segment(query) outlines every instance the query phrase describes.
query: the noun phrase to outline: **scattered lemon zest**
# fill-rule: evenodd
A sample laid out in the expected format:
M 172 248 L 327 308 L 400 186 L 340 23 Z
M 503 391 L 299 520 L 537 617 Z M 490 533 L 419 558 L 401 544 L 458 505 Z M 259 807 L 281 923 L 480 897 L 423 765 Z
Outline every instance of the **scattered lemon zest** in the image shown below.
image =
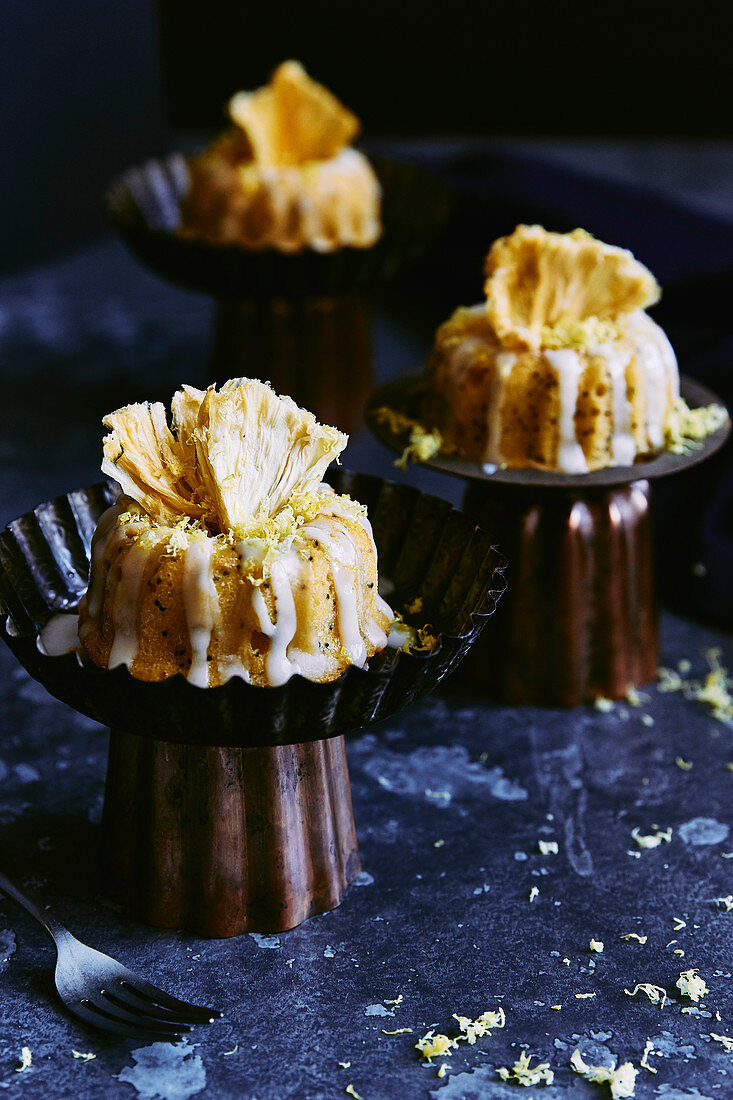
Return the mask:
M 504 1081 L 513 1081 L 520 1085 L 527 1086 L 546 1084 L 552 1084 L 554 1080 L 554 1075 L 549 1062 L 538 1062 L 535 1066 L 531 1066 L 531 1061 L 534 1056 L 522 1051 L 512 1068 L 500 1067 L 496 1070 L 498 1076 Z
M 345 1069 L 347 1069 L 351 1067 L 351 1061 L 340 1061 L 338 1064 L 340 1068 Z
M 540 854 L 544 855 L 555 854 L 559 854 L 559 845 L 557 841 L 551 840 L 549 841 L 540 839 L 537 846 Z
M 733 912 L 733 895 L 727 895 L 729 896 L 715 898 L 714 901 L 717 908 L 722 909 L 726 912 Z
M 441 838 L 441 839 L 436 840 L 433 844 L 434 849 L 435 848 L 440 848 L 444 846 L 445 844 L 445 840 Z
M 678 931 L 682 930 L 687 927 L 686 921 L 680 918 L 674 917 L 673 920 L 674 921 L 673 928 L 674 931 Z
M 442 1063 L 439 1068 L 436 1075 L 439 1078 L 444 1078 L 449 1067 L 447 1063 Z
M 591 1083 L 608 1084 L 612 1100 L 623 1100 L 634 1096 L 636 1077 L 638 1072 L 634 1066 L 629 1062 L 609 1068 L 605 1067 L 590 1066 L 584 1061 L 578 1049 L 576 1049 L 570 1059 L 570 1065 L 574 1071 L 582 1076 Z
M 532 903 L 539 895 L 539 890 L 537 886 L 533 886 L 529 893 L 529 902 Z
M 410 1027 L 404 1027 L 393 1030 L 388 1030 L 382 1029 L 382 1033 L 388 1036 L 393 1036 L 408 1033 L 412 1033 L 413 1029 Z
M 603 713 L 608 713 L 614 708 L 614 702 L 607 698 L 600 696 L 595 698 L 593 705 L 595 709 Z
M 703 681 L 693 679 L 687 680 L 682 678 L 677 671 L 667 668 L 659 668 L 657 689 L 661 692 L 682 692 L 685 698 L 701 702 L 709 707 L 713 717 L 724 724 L 733 725 L 733 683 L 728 669 L 721 663 L 721 652 L 719 648 L 712 647 L 703 651 L 703 655 L 708 665 L 709 670 Z
M 639 992 L 645 993 L 651 1004 L 659 1004 L 660 1008 L 664 1007 L 667 997 L 666 991 L 663 987 L 655 985 L 651 983 L 637 983 L 631 991 L 625 988 L 624 991 L 628 996 L 633 997 Z
M 442 1033 L 437 1033 L 431 1028 L 414 1046 L 428 1062 L 432 1064 L 432 1059 L 438 1056 L 443 1056 L 450 1053 L 458 1044 L 456 1039 L 452 1039 Z
M 684 760 L 680 755 L 675 758 L 675 763 L 677 767 L 684 771 L 688 771 L 692 769 L 693 765 L 692 761 L 688 761 Z
M 22 1072 L 30 1068 L 32 1064 L 32 1052 L 28 1046 L 23 1046 L 21 1052 L 19 1060 L 20 1064 L 16 1068 L 16 1072 Z
M 592 939 L 591 938 L 589 946 L 590 951 L 596 953 L 602 953 L 604 950 L 604 942 Z
M 677 956 L 679 957 L 683 957 L 685 956 L 685 952 L 684 950 L 680 948 L 676 948 L 673 953 Z
M 74 1059 L 81 1060 L 85 1062 L 91 1061 L 97 1057 L 95 1053 L 89 1052 L 82 1052 L 72 1049 L 72 1055 Z
M 228 1050 L 230 1051 L 223 1052 L 223 1056 L 230 1056 L 236 1054 L 239 1050 L 239 1046 L 237 1042 L 232 1050 Z
M 648 937 L 647 935 L 641 935 L 634 932 L 623 934 L 618 937 L 622 940 L 635 940 L 642 945 L 647 943 Z
M 681 972 L 675 985 L 680 991 L 682 995 L 688 997 L 695 1002 L 698 1002 L 709 990 L 704 978 L 699 977 L 697 967 L 684 972 Z
M 560 1004 L 556 1004 L 549 1007 L 553 1010 L 557 1011 L 561 1010 L 563 1006 Z
M 589 999 L 597 997 L 595 992 L 585 992 L 583 993 L 576 993 L 575 995 L 576 999 Z
M 654 833 L 650 834 L 641 834 L 640 829 L 636 827 L 631 831 L 631 835 L 640 849 L 644 850 L 656 848 L 663 842 L 670 843 L 672 836 L 672 829 L 671 827 L 666 830 L 655 829 Z
M 362 1100 L 362 1098 L 355 1088 L 353 1084 L 348 1084 L 345 1088 L 345 1093 L 353 1098 L 353 1100 Z
M 454 1013 L 453 1018 L 457 1021 L 462 1034 L 456 1038 L 459 1040 L 464 1039 L 472 1046 L 478 1039 L 490 1034 L 492 1030 L 504 1028 L 506 1023 L 506 1019 L 503 1007 L 495 1011 L 489 1010 L 485 1012 L 475 1020 Z
M 710 1039 L 722 1045 L 726 1051 L 729 1051 L 733 1052 L 733 1038 L 723 1035 L 714 1033 L 710 1033 Z
M 654 1053 L 654 1047 L 651 1040 L 647 1039 L 644 1050 L 639 1062 L 640 1067 L 645 1069 L 654 1075 L 659 1071 L 648 1063 L 648 1059 L 649 1055 Z

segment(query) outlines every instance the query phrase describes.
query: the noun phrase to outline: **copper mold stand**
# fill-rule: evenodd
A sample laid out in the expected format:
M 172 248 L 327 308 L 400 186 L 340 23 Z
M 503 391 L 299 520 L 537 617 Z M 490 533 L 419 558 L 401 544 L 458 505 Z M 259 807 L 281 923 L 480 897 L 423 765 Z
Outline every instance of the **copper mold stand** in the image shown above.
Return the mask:
M 730 422 L 686 456 L 665 452 L 651 460 L 626 468 L 607 468 L 579 476 L 527 469 L 488 470 L 455 456 L 435 456 L 426 465 L 466 480 L 465 512 L 490 533 L 510 562 L 508 592 L 497 612 L 492 631 L 477 643 L 459 674 L 463 681 L 506 703 L 573 707 L 603 697 L 615 700 L 656 677 L 658 649 L 658 616 L 650 515 L 651 479 L 681 472 L 708 458 L 726 441 Z M 370 400 L 366 419 L 375 435 L 392 450 L 402 450 L 406 440 L 376 420 L 376 410 L 383 404 L 419 420 L 425 389 L 423 378 L 406 378 L 380 388 Z M 689 379 L 681 379 L 682 396 L 695 407 L 719 401 L 711 391 Z
M 56 697 L 111 728 L 102 835 L 103 871 L 107 890 L 149 923 L 220 937 L 251 931 L 277 933 L 338 905 L 360 868 L 343 735 L 392 715 L 433 689 L 462 659 L 486 623 L 504 586 L 502 561 L 484 531 L 444 501 L 382 479 L 336 471 L 333 486 L 368 505 L 380 557 L 380 572 L 396 584 L 392 599 L 398 608 L 421 596 L 426 617 L 440 634 L 439 644 L 427 654 L 385 651 L 364 670 L 352 667 L 330 684 L 315 684 L 297 675 L 280 688 L 258 689 L 237 678 L 218 688 L 199 689 L 179 675 L 157 684 L 135 680 L 124 666 L 108 671 L 78 660 L 74 653 L 49 658 L 37 649 L 36 635 L 54 613 L 73 612 L 87 583 L 90 541 L 99 516 L 116 495 L 109 485 L 99 484 L 50 501 L 12 522 L 0 536 L 0 633 L 23 666 Z

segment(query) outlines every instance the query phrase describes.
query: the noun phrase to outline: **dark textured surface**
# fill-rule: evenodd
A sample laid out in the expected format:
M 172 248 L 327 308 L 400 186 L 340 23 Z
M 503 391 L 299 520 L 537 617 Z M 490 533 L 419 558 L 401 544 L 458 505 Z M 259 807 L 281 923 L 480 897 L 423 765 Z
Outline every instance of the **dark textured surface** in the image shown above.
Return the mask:
M 733 1034 L 731 991 L 733 917 L 713 901 L 731 894 L 731 815 L 733 732 L 693 701 L 649 689 L 640 707 L 562 711 L 495 707 L 451 680 L 439 694 L 348 744 L 363 875 L 339 909 L 278 937 L 211 941 L 145 928 L 102 897 L 95 860 L 105 767 L 105 730 L 51 699 L 1 647 L 0 660 L 0 861 L 4 870 L 90 943 L 180 996 L 222 1008 L 226 1019 L 176 1045 L 115 1042 L 82 1030 L 59 1010 L 50 987 L 51 952 L 40 931 L 10 904 L 0 903 L 0 1090 L 14 1097 L 266 1100 L 326 1100 L 343 1096 L 350 1083 L 364 1100 L 540 1097 L 555 1100 L 609 1096 L 609 1089 L 584 1083 L 566 1065 L 577 1043 L 598 1063 L 613 1054 L 638 1066 L 647 1038 L 661 1054 L 648 1057 L 657 1074 L 641 1069 L 635 1094 L 643 1100 L 713 1100 L 733 1095 L 733 1060 L 709 1033 Z M 128 401 L 168 397 L 180 381 L 205 381 L 210 303 L 171 289 L 140 270 L 116 243 L 104 241 L 70 261 L 1 283 L 0 524 L 98 475 L 101 414 Z M 454 1012 L 474 1015 L 503 1005 L 507 1028 L 451 1054 L 445 1078 L 421 1064 L 413 1043 L 431 1026 L 455 1036 Z M 426 310 L 418 330 L 380 315 L 375 328 L 376 381 L 414 371 L 425 351 L 425 332 L 443 318 L 443 308 Z M 431 471 L 394 472 L 391 455 L 361 431 L 350 442 L 344 461 L 351 467 L 410 482 L 455 501 L 461 484 Z M 662 625 L 662 661 L 690 658 L 695 674 L 706 670 L 701 649 L 721 644 L 729 668 L 733 660 L 732 637 L 666 614 Z M 524 1090 L 497 1082 L 495 1067 L 514 1063 L 522 1045 L 553 1063 L 555 1085 Z M 697 966 L 711 989 L 702 1006 L 681 999 L 674 984 L 681 970 Z M 673 829 L 671 843 L 638 853 L 630 830 L 655 826 Z M 641 980 L 663 985 L 672 999 L 662 1010 L 623 992 Z M 558 855 L 539 855 L 538 840 L 558 840 Z M 15 1072 L 23 1045 L 33 1051 L 31 1068 Z M 619 939 L 628 931 L 649 936 L 645 945 Z M 590 955 L 591 937 L 605 943 L 603 954 Z M 97 1055 L 86 1063 L 73 1051 Z M 413 1033 L 384 1035 L 405 1026 Z

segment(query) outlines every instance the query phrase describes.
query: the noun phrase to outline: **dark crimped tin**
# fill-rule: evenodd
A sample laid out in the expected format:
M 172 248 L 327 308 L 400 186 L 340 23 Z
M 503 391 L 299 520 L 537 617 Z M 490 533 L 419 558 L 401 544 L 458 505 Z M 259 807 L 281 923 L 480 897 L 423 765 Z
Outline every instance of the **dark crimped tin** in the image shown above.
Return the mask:
M 307 249 L 289 255 L 272 248 L 252 250 L 236 244 L 216 244 L 181 233 L 183 204 L 189 188 L 188 160 L 181 152 L 128 169 L 112 182 L 106 194 L 106 208 L 117 230 L 139 260 L 167 280 L 189 289 L 224 298 L 254 299 L 315 297 L 341 293 L 365 292 L 394 277 L 421 257 L 447 220 L 452 205 L 447 190 L 435 176 L 408 164 L 370 157 L 382 187 L 382 237 L 370 248 L 343 247 L 327 254 Z
M 86 586 L 91 539 L 100 513 L 115 499 L 116 486 L 100 483 L 49 501 L 10 523 L 0 537 L 0 607 L 3 638 L 26 670 L 57 698 L 99 722 L 125 732 L 181 744 L 247 747 L 315 741 L 352 731 L 392 715 L 429 692 L 459 663 L 488 620 L 504 587 L 504 562 L 493 546 L 490 535 L 445 501 L 374 476 L 335 471 L 330 479 L 336 489 L 367 505 L 379 554 L 380 575 L 395 585 L 387 599 L 397 611 L 421 598 L 422 610 L 405 618 L 414 625 L 430 624 L 439 641 L 430 652 L 383 651 L 364 670 L 351 666 L 335 681 L 319 685 L 297 675 L 279 688 L 256 687 L 236 678 L 216 688 L 197 688 L 180 675 L 158 682 L 137 681 L 125 666 L 107 670 L 69 654 L 49 657 L 37 650 L 37 634 L 54 614 L 73 611 Z

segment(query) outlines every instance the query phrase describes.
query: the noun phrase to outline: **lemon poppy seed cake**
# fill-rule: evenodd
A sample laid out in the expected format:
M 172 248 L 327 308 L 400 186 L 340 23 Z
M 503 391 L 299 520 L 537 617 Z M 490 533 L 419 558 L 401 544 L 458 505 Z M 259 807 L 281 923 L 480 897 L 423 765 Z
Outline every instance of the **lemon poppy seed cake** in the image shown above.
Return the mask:
M 184 385 L 173 397 L 171 429 L 163 404 L 134 404 L 107 416 L 102 470 L 121 484 L 122 495 L 101 517 L 92 543 L 89 586 L 79 610 L 79 637 L 84 651 L 96 664 L 109 669 L 124 663 L 139 680 L 160 680 L 179 672 L 197 686 L 215 686 L 236 675 L 257 686 L 278 686 L 297 673 L 319 683 L 337 678 L 351 663 L 360 666 L 386 645 L 393 613 L 378 595 L 377 554 L 365 508 L 321 482 L 326 469 L 345 447 L 348 438 L 256 380 L 239 379 L 202 391 Z
M 644 310 L 659 299 L 659 287 L 650 272 L 627 251 L 604 244 L 581 229 L 567 234 L 550 233 L 539 226 L 518 226 L 512 235 L 495 241 L 486 260 L 486 300 L 478 305 L 459 308 L 438 330 L 427 373 L 431 396 L 431 414 L 448 444 L 475 463 L 582 473 L 604 467 L 632 465 L 637 457 L 652 455 L 664 446 L 666 426 L 680 393 L 676 358 L 666 335 Z
M 324 87 L 310 78 L 298 62 L 287 61 L 278 66 L 267 85 L 253 92 L 237 92 L 227 106 L 233 126 L 213 142 L 207 150 L 190 162 L 190 189 L 184 206 L 183 233 L 221 244 L 234 244 L 253 249 L 272 248 L 284 252 L 312 251 L 331 252 L 344 246 L 368 249 L 381 236 L 381 189 L 374 170 L 365 156 L 350 145 L 360 130 L 359 120 Z

